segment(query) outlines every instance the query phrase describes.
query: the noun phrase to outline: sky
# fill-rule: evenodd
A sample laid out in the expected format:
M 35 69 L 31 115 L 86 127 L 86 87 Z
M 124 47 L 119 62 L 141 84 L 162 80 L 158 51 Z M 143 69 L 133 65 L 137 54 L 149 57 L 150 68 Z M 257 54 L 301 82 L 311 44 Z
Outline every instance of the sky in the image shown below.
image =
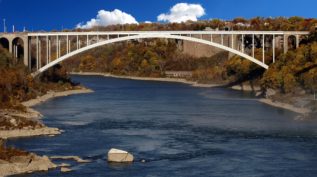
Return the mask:
M 12 25 L 14 25 L 16 30 L 21 31 L 25 28 L 30 31 L 34 31 L 45 30 L 45 31 L 66 29 L 83 28 L 89 28 L 95 25 L 104 25 L 132 23 L 153 22 L 169 23 L 172 22 L 180 22 L 188 20 L 203 20 L 217 18 L 228 20 L 238 17 L 250 18 L 258 16 L 267 17 L 274 17 L 281 16 L 285 17 L 296 16 L 300 16 L 310 18 L 317 18 L 317 0 L 0 0 L 0 32 L 3 32 L 3 19 L 6 19 L 6 24 L 8 31 L 12 31 Z

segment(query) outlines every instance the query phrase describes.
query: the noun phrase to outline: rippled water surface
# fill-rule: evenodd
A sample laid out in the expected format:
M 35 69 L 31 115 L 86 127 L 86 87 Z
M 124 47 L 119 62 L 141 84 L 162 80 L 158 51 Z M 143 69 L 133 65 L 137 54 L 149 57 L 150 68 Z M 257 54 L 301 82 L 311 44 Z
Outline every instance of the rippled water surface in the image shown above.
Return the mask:
M 313 120 L 305 121 L 295 120 L 298 115 L 287 111 L 265 105 L 256 101 L 251 95 L 235 91 L 217 88 L 195 88 L 183 84 L 145 81 L 138 81 L 90 76 L 74 76 L 73 79 L 94 90 L 93 94 L 77 95 L 54 99 L 36 107 L 44 116 L 43 120 L 48 126 L 57 127 L 66 131 L 62 135 L 54 137 L 41 137 L 13 140 L 8 143 L 43 155 L 76 155 L 92 160 L 92 163 L 82 164 L 70 162 L 74 171 L 70 173 L 61 173 L 57 170 L 52 170 L 47 173 L 37 173 L 23 176 L 37 177 L 48 176 L 78 176 L 82 177 L 93 176 L 139 177 L 172 176 L 184 177 L 188 176 L 243 177 L 273 176 L 298 177 L 309 177 L 317 176 L 317 122 Z M 106 159 L 107 151 L 113 147 L 127 150 L 135 155 L 136 162 L 130 165 L 121 165 L 107 164 Z M 147 163 L 140 163 L 144 159 Z M 54 161 L 58 163 L 62 161 Z

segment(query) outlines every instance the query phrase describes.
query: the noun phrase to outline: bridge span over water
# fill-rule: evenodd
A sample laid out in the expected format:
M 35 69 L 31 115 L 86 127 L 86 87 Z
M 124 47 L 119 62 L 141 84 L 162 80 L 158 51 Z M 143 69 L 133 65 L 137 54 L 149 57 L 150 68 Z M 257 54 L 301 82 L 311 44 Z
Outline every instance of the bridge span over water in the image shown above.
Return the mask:
M 25 33 L 0 33 L 0 44 L 10 52 L 16 60 L 23 59 L 24 64 L 34 71 L 34 75 L 40 74 L 55 65 L 76 55 L 94 48 L 109 44 L 126 41 L 135 40 L 141 41 L 145 39 L 152 39 L 157 38 L 189 41 L 207 45 L 227 51 L 233 54 L 238 55 L 266 69 L 269 69 L 269 64 L 266 60 L 268 51 L 272 51 L 271 61 L 274 63 L 276 58 L 276 49 L 283 49 L 284 53 L 288 51 L 291 43 L 293 48 L 299 47 L 301 40 L 307 37 L 310 32 L 302 31 L 111 31 L 109 32 L 47 32 Z M 255 49 L 262 49 L 262 55 L 259 59 L 255 57 Z

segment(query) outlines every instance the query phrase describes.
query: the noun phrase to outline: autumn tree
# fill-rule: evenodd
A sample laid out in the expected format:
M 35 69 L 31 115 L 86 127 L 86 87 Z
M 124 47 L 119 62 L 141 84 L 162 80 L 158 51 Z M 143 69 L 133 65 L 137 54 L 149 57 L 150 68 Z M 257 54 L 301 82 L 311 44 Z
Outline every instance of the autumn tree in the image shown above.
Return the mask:
M 81 71 L 93 71 L 96 67 L 96 62 L 94 57 L 90 55 L 86 55 L 86 56 L 82 58 L 80 63 L 79 67 Z

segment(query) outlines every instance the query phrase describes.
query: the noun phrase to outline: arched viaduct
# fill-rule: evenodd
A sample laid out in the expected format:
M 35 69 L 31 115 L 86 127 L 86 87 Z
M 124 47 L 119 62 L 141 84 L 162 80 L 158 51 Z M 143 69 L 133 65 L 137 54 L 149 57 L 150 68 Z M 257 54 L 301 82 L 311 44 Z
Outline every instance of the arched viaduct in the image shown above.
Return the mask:
M 269 67 L 265 60 L 267 51 L 271 50 L 273 55 L 271 61 L 275 62 L 276 49 L 283 48 L 284 52 L 288 51 L 289 47 L 298 48 L 301 40 L 306 37 L 310 32 L 300 31 L 114 31 L 112 32 L 52 32 L 30 33 L 0 33 L 0 43 L 3 47 L 8 49 L 15 59 L 23 59 L 23 63 L 30 68 L 34 70 L 34 75 L 40 74 L 51 67 L 71 57 L 94 48 L 113 43 L 131 40 L 140 40 L 157 38 L 183 40 L 200 43 L 218 48 L 240 56 L 266 69 Z M 255 58 L 255 48 L 262 48 L 262 58 Z M 221 41 L 214 41 L 215 37 Z M 35 62 L 32 62 L 32 55 L 35 60 Z M 35 47 L 35 52 L 31 49 Z M 290 43 L 290 38 L 292 39 Z

